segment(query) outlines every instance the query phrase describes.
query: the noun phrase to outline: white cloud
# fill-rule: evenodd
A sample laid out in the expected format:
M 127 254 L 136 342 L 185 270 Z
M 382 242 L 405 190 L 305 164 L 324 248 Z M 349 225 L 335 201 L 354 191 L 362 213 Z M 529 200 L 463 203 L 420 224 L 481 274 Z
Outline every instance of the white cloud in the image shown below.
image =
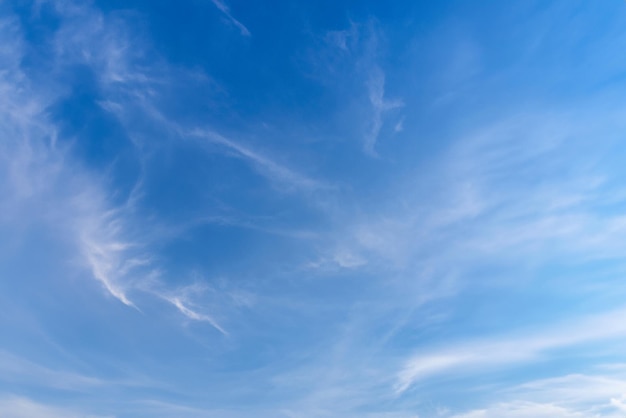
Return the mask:
M 216 7 L 238 28 L 243 36 L 251 36 L 250 32 L 243 24 L 233 17 L 228 6 L 224 1 L 220 0 L 211 0 Z
M 158 295 L 173 305 L 184 315 L 188 318 L 195 321 L 207 322 L 217 330 L 224 335 L 228 335 L 227 331 L 211 316 L 207 314 L 198 312 L 193 306 L 191 299 L 193 296 L 204 292 L 205 288 L 202 286 L 192 285 L 190 286 L 184 287 L 175 292 L 157 292 Z
M 108 87 L 119 84 L 129 86 L 133 84 L 141 85 L 156 81 L 148 68 L 140 64 L 148 54 L 145 41 L 140 34 L 134 32 L 123 18 L 114 13 L 105 14 L 89 3 L 78 3 L 70 1 L 52 1 L 61 22 L 59 29 L 54 33 L 54 37 L 51 41 L 55 56 L 55 66 L 54 71 L 63 71 L 66 66 L 76 63 L 86 64 L 94 70 L 94 75 L 103 86 Z
M 416 382 L 440 374 L 454 372 L 458 374 L 495 367 L 508 367 L 535 360 L 551 351 L 583 344 L 626 337 L 626 324 L 623 320 L 626 310 L 618 310 L 609 313 L 581 318 L 543 330 L 539 333 L 495 338 L 464 343 L 457 343 L 452 347 L 441 347 L 430 353 L 417 355 L 408 361 L 399 373 L 395 388 L 397 393 L 402 393 Z
M 558 251 L 557 256 L 622 257 L 625 218 L 612 214 L 597 216 L 592 205 L 610 201 L 622 203 L 614 188 L 608 187 L 600 169 L 583 170 L 571 180 L 557 174 L 546 176 L 543 170 L 568 151 L 569 137 L 590 120 L 566 119 L 552 125 L 553 115 L 508 120 L 480 131 L 472 138 L 462 137 L 433 172 L 421 172 L 379 197 L 380 206 L 360 217 L 349 214 L 350 221 L 338 228 L 323 261 L 348 269 L 367 269 L 382 274 L 367 276 L 401 290 L 378 295 L 358 316 L 357 324 L 343 335 L 329 369 L 303 378 L 312 395 L 302 403 L 303 411 L 319 409 L 320 415 L 331 415 L 334 406 L 357 409 L 388 389 L 388 365 L 378 352 L 356 348 L 356 341 L 371 344 L 372 334 L 359 341 L 358 332 L 401 327 L 394 322 L 397 313 L 434 294 L 447 295 L 460 290 L 456 283 L 446 288 L 446 278 L 457 272 L 460 278 L 474 266 L 506 258 L 540 260 L 543 250 Z M 146 225 L 124 204 L 113 203 L 105 180 L 87 172 L 72 160 L 71 151 L 60 149 L 54 135 L 55 128 L 42 111 L 52 99 L 33 94 L 24 75 L 11 63 L 14 72 L 2 86 L 3 133 L 9 140 L 0 147 L 6 182 L 0 186 L 13 192 L 1 205 L 46 207 L 49 216 L 80 251 L 84 263 L 109 294 L 128 306 L 135 306 L 137 292 L 151 293 L 165 300 L 187 319 L 208 323 L 224 334 L 220 304 L 205 303 L 196 288 L 171 289 L 153 273 L 159 268 L 144 237 Z M 620 322 L 623 310 L 590 319 L 579 327 L 548 327 L 541 333 L 520 334 L 470 342 L 414 356 L 396 378 L 398 393 L 420 379 L 459 370 L 471 372 L 476 367 L 506 367 L 534 360 L 561 348 L 625 336 L 626 328 Z M 132 58 L 133 41 L 102 15 L 81 8 L 57 37 L 59 60 L 91 64 L 106 85 L 128 84 L 127 96 L 102 99 L 103 106 L 118 115 L 123 114 L 132 100 L 149 102 L 151 91 L 140 97 L 132 95 L 133 85 L 145 87 L 148 76 L 134 68 Z M 312 191 L 326 190 L 330 187 L 297 171 L 294 164 L 284 164 L 254 147 L 207 129 L 182 129 L 154 106 L 144 106 L 143 112 L 184 137 L 195 137 L 203 148 L 214 147 L 246 162 L 273 183 L 287 190 Z M 373 154 L 389 112 L 402 106 L 402 101 L 387 98 L 385 74 L 373 56 L 364 60 L 359 86 L 366 91 L 362 99 L 369 115 L 364 149 Z M 540 399 L 501 403 L 462 415 L 466 417 L 519 416 L 580 416 L 577 408 Z M 346 32 L 329 36 L 339 50 L 349 53 L 353 40 Z M 233 19 L 224 2 L 213 1 L 246 36 L 248 30 Z M 422 291 L 426 276 L 441 287 L 439 293 Z M 438 192 L 416 186 L 421 175 L 433 181 Z M 7 47 L 6 63 L 20 62 L 19 53 Z M 624 403 L 618 394 L 603 392 L 616 408 Z M 377 303 L 394 306 L 382 316 Z M 538 382 L 523 389 L 529 391 L 542 386 Z M 613 387 L 617 382 L 606 378 L 603 383 Z M 2 209 L 5 217 L 20 213 Z M 249 304 L 244 297 L 233 303 Z M 373 380 L 386 388 L 373 387 Z M 620 124 L 606 123 L 614 130 Z M 140 195 L 141 181 L 134 195 Z M 407 416 L 388 413 L 380 416 Z M 401 295 L 398 301 L 389 294 Z
M 394 128 L 394 132 L 397 133 L 401 132 L 404 130 L 404 126 L 405 116 L 401 117 L 395 125 Z
M 12 384 L 27 383 L 35 383 L 50 388 L 80 391 L 105 385 L 107 382 L 96 377 L 83 375 L 69 371 L 52 369 L 6 352 L 0 350 L 0 380 L 4 382 L 8 382 Z
M 364 258 L 357 254 L 348 251 L 342 250 L 338 250 L 334 255 L 334 262 L 339 266 L 343 268 L 353 268 L 363 266 L 368 262 Z
M 492 404 L 463 413 L 447 415 L 451 418 L 458 418 L 481 417 L 487 418 L 496 417 L 522 417 L 526 418 L 543 417 L 621 418 L 624 411 L 623 406 L 623 401 L 626 390 L 626 380 L 622 374 L 597 375 L 574 374 L 564 376 L 532 381 L 520 385 L 509 387 L 502 385 L 491 395 L 498 400 Z
M 139 309 L 130 296 L 132 292 L 155 293 L 156 287 L 169 296 L 167 288 L 157 280 L 158 263 L 149 249 L 147 223 L 139 219 L 135 207 L 142 183 L 140 178 L 126 200 L 118 198 L 115 204 L 107 177 L 87 170 L 74 155 L 73 142 L 85 139 L 57 141 L 59 130 L 46 108 L 62 97 L 65 87 L 42 85 L 20 68 L 23 47 L 19 23 L 6 17 L 0 23 L 0 39 L 10 39 L 0 51 L 0 61 L 7 70 L 0 73 L 0 90 L 4 93 L 0 99 L 0 131 L 5 140 L 0 141 L 0 173 L 4 174 L 0 183 L 4 196 L 0 208 L 0 220 L 6 224 L 42 222 L 57 233 L 59 245 L 65 246 L 67 252 L 77 254 L 72 258 L 87 269 L 108 294 L 128 306 Z M 56 59 L 55 76 L 77 63 L 91 65 L 106 93 L 111 93 L 110 85 L 119 85 L 132 91 L 136 86 L 145 86 L 147 78 L 138 72 L 134 61 L 137 50 L 128 47 L 133 41 L 123 22 L 104 15 L 88 4 L 78 6 L 70 2 L 55 2 L 54 6 L 63 20 L 54 40 Z M 194 312 L 186 298 L 169 299 L 185 317 L 210 322 L 223 333 L 222 328 L 207 315 Z M 241 152 L 285 176 L 293 174 L 240 147 Z
M 276 162 L 270 158 L 249 147 L 234 141 L 214 132 L 201 129 L 194 129 L 189 134 L 190 136 L 204 139 L 214 144 L 222 146 L 231 151 L 234 151 L 236 156 L 249 162 L 259 170 L 264 175 L 269 179 L 288 188 L 304 191 L 313 191 L 329 189 L 329 186 L 300 174 L 291 169 Z
M 312 53 L 313 74 L 307 74 L 342 93 L 349 87 L 348 93 L 338 98 L 346 107 L 341 111 L 350 114 L 345 118 L 351 123 L 357 122 L 351 130 L 358 131 L 364 152 L 371 156 L 376 156 L 376 146 L 384 126 L 393 111 L 405 107 L 404 101 L 400 98 L 389 98 L 387 92 L 387 77 L 380 58 L 384 55 L 383 34 L 374 18 L 364 23 L 350 22 L 350 28 L 343 30 L 333 30 L 325 32 L 323 39 L 324 47 Z M 402 130 L 404 117 L 396 118 L 394 125 L 390 126 L 389 133 L 394 134 Z
M 375 146 L 379 136 L 383 123 L 383 118 L 386 113 L 391 110 L 403 107 L 404 103 L 399 99 L 392 100 L 385 98 L 385 74 L 377 65 L 373 65 L 370 71 L 369 77 L 366 83 L 369 99 L 372 109 L 372 113 L 369 132 L 365 135 L 364 147 L 365 151 L 369 154 L 375 155 Z M 401 125 L 396 125 L 397 128 L 401 130 Z
M 564 405 L 589 405 L 607 403 L 610 398 L 619 398 L 621 394 L 626 394 L 626 380 L 622 371 L 615 373 L 605 373 L 600 374 L 572 374 L 564 376 L 541 379 L 524 383 L 502 391 L 511 396 L 530 398 L 538 402 L 557 402 Z M 595 373 L 599 372 L 600 367 L 594 368 Z
M 626 413 L 626 395 L 624 395 L 619 398 L 611 398 L 611 402 L 610 400 L 611 405 L 618 409 L 621 413 Z
M 573 411 L 551 404 L 543 404 L 528 402 L 512 402 L 493 405 L 486 409 L 475 410 L 470 412 L 452 416 L 452 418 L 588 418 L 589 416 L 579 412 Z
M 130 255 L 133 245 L 127 242 L 120 236 L 123 230 L 119 223 L 122 219 L 116 218 L 114 210 L 99 210 L 91 206 L 98 201 L 95 196 L 83 196 L 80 199 L 83 211 L 83 216 L 77 219 L 76 231 L 80 239 L 81 249 L 94 277 L 101 282 L 105 289 L 113 296 L 125 304 L 138 309 L 129 299 L 127 295 L 127 289 L 132 286 L 130 275 L 134 273 L 135 268 L 148 264 L 145 259 L 134 257 Z
M 336 233 L 336 246 L 344 251 L 367 258 L 367 271 L 391 271 L 411 278 L 401 282 L 414 292 L 422 291 L 432 276 L 436 282 L 445 277 L 457 277 L 455 287 L 459 292 L 466 286 L 481 286 L 485 282 L 469 273 L 475 268 L 492 264 L 542 265 L 596 259 L 619 260 L 625 248 L 622 237 L 626 224 L 620 212 L 604 210 L 626 200 L 619 171 L 610 173 L 601 161 L 610 157 L 603 153 L 618 143 L 617 134 L 624 126 L 619 112 L 605 111 L 598 103 L 598 111 L 592 115 L 580 115 L 574 108 L 559 113 L 549 112 L 518 113 L 478 128 L 471 134 L 463 132 L 444 153 L 434 157 L 427 169 L 419 169 L 389 187 L 369 210 L 351 218 Z M 603 147 L 587 146 L 596 137 L 602 138 Z
M 5 20 L 0 28 L 3 40 L 8 37 L 15 40 L 3 50 L 2 61 L 9 54 L 15 61 L 11 67 L 0 75 L 4 94 L 0 106 L 4 109 L 1 127 L 4 139 L 0 148 L 0 157 L 8 163 L 2 165 L 8 171 L 2 186 L 5 190 L 4 216 L 14 219 L 47 206 L 48 213 L 36 213 L 37 217 L 47 217 L 48 221 L 57 222 L 61 216 L 64 225 L 77 235 L 72 238 L 85 250 L 86 261 L 91 265 L 95 277 L 102 282 L 109 292 L 126 304 L 131 304 L 112 276 L 113 253 L 119 250 L 115 237 L 103 237 L 102 221 L 108 215 L 98 206 L 100 199 L 94 199 L 95 189 L 89 185 L 83 173 L 77 174 L 68 162 L 69 156 L 66 150 L 56 147 L 56 128 L 46 115 L 45 107 L 55 99 L 32 85 L 28 76 L 15 66 L 21 54 L 19 27 L 15 23 Z M 79 203 L 80 208 L 75 206 L 75 202 Z M 108 238 L 109 242 L 101 241 Z
M 0 398 L 0 415 L 4 418 L 115 418 L 112 416 L 94 415 L 70 409 L 57 407 L 36 402 L 28 398 L 15 396 L 5 396 Z

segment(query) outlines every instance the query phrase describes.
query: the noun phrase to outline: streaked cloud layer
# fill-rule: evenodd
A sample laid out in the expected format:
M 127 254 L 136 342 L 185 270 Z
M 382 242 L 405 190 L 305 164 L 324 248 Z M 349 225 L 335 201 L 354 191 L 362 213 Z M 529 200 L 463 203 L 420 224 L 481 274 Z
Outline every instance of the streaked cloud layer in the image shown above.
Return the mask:
M 626 222 L 624 60 L 620 58 L 626 47 L 626 4 L 574 1 L 483 3 L 456 0 L 430 4 L 361 2 L 248 4 L 233 1 L 147 2 L 45 0 L 0 4 L 0 316 L 0 417 L 363 417 L 432 418 L 549 417 L 616 418 L 626 414 L 626 288 L 623 284 Z

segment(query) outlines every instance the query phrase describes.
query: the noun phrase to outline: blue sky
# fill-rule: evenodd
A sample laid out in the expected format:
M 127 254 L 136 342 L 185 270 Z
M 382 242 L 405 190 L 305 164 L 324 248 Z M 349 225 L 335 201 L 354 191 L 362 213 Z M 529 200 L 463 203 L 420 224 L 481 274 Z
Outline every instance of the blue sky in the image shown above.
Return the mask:
M 618 418 L 626 414 L 626 212 L 626 58 L 626 3 L 617 0 L 377 2 L 372 1 L 248 2 L 230 0 L 122 1 L 0 1 L 0 416 L 8 418 L 157 417 Z

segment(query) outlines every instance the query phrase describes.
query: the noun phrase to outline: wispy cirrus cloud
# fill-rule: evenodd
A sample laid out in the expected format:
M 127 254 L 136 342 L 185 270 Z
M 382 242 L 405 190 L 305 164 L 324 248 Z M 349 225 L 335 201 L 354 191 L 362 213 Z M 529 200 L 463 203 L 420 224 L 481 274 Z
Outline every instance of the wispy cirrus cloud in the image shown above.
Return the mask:
M 347 270 L 382 278 L 387 297 L 392 298 L 396 315 L 384 319 L 372 313 L 361 332 L 377 327 L 390 327 L 383 344 L 392 344 L 408 329 L 414 329 L 421 315 L 434 306 L 464 305 L 464 293 L 518 287 L 538 279 L 560 295 L 575 291 L 564 279 L 542 274 L 540 269 L 553 263 L 575 266 L 588 260 L 619 260 L 623 245 L 621 212 L 609 209 L 623 199 L 619 177 L 609 175 L 601 161 L 612 158 L 605 149 L 619 148 L 615 133 L 622 124 L 618 113 L 602 112 L 591 118 L 577 116 L 577 110 L 548 115 L 516 113 L 514 118 L 505 118 L 477 129 L 474 134 L 463 135 L 444 152 L 423 181 L 413 179 L 390 190 L 381 207 L 346 224 L 322 260 L 337 260 L 336 264 Z M 417 354 L 408 355 L 389 389 L 401 395 L 418 382 L 423 389 L 433 380 L 453 376 L 474 376 L 477 372 L 511 370 L 520 366 L 553 359 L 559 352 L 603 345 L 604 341 L 622 341 L 626 333 L 620 319 L 624 314 L 622 306 L 612 304 L 616 310 L 595 316 L 576 310 L 576 324 L 556 314 L 547 321 L 546 329 L 525 332 L 512 329 L 491 339 L 447 342 L 443 344 L 416 343 Z M 543 401 L 519 406 L 519 416 L 532 416 L 532 411 L 539 413 L 580 413 L 566 406 L 545 409 Z M 586 148 L 586 140 L 598 136 L 604 139 L 603 147 L 588 149 L 583 160 L 562 158 Z M 484 266 L 497 265 L 506 270 L 529 264 L 534 266 L 521 274 L 490 273 Z M 543 173 L 566 162 L 578 167 L 574 175 L 551 172 L 548 181 Z M 597 283 L 610 293 L 620 286 Z M 353 260 L 367 260 L 360 263 L 343 262 L 347 253 Z M 373 305 L 384 306 L 383 292 Z M 430 197 L 426 203 L 422 198 L 426 192 Z M 434 191 L 428 184 L 442 188 Z M 508 186 L 512 183 L 520 185 L 513 189 Z M 605 118 L 600 125 L 596 117 Z
M 50 29 L 49 65 L 34 76 L 20 30 L 19 20 L 7 20 L 0 78 L 0 129 L 7 140 L 0 143 L 0 210 L 3 232 L 22 222 L 36 231 L 54 230 L 55 263 L 74 262 L 53 275 L 62 288 L 77 274 L 112 300 L 92 308 L 112 332 L 65 312 L 64 288 L 49 297 L 50 311 L 58 313 L 56 334 L 67 338 L 90 365 L 108 367 L 101 357 L 132 358 L 130 369 L 146 367 L 186 392 L 180 406 L 175 399 L 124 403 L 140 416 L 328 416 L 413 417 L 428 402 L 413 396 L 412 387 L 451 375 L 474 376 L 477 371 L 504 371 L 605 342 L 622 341 L 626 331 L 618 319 L 625 314 L 618 303 L 626 223 L 621 208 L 626 200 L 619 142 L 624 126 L 620 100 L 599 97 L 591 104 L 536 103 L 530 111 L 517 105 L 478 115 L 464 109 L 463 126 L 454 126 L 455 114 L 432 122 L 449 126 L 445 141 L 436 132 L 426 148 L 412 148 L 416 155 L 433 154 L 418 161 L 384 144 L 384 137 L 403 131 L 408 139 L 427 134 L 402 125 L 415 87 L 408 85 L 397 100 L 396 71 L 384 60 L 383 33 L 373 23 L 353 24 L 347 30 L 325 32 L 326 82 L 340 115 L 321 112 L 320 120 L 337 119 L 343 128 L 314 144 L 295 141 L 306 162 L 281 148 L 285 143 L 252 134 L 243 117 L 212 125 L 211 121 L 235 110 L 212 112 L 205 96 L 191 91 L 214 84 L 201 70 L 185 70 L 168 63 L 125 21 L 124 12 L 100 12 L 92 3 L 54 2 L 54 29 Z M 512 386 L 462 413 L 436 408 L 435 416 L 610 416 L 624 404 L 621 392 L 599 390 L 600 385 L 622 388 L 622 377 L 606 375 Z M 536 307 L 519 299 L 552 292 L 562 297 L 589 290 L 583 301 L 616 310 L 588 318 L 589 307 L 567 300 L 570 318 L 585 319 L 574 327 L 556 311 L 546 312 L 544 328 L 520 332 L 518 321 L 499 315 L 511 294 L 530 313 Z M 492 62 L 487 48 L 463 43 L 447 80 L 454 90 Z M 57 377 L 69 386 L 101 387 L 99 382 L 18 361 L 12 370 L 9 358 L 4 365 L 16 381 L 35 380 L 28 372 L 39 373 L 47 387 Z M 69 112 L 93 105 L 93 113 L 77 113 L 77 128 L 90 124 L 96 129 L 66 129 L 51 108 L 77 98 Z M 486 316 L 498 317 L 491 337 L 464 339 L 456 335 Z M 566 401 L 577 393 L 556 390 L 576 384 L 597 390 L 596 407 Z M 250 34 L 221 0 L 212 2 L 245 37 Z M 171 330 L 165 319 L 208 325 Z M 596 266 L 610 261 L 613 275 L 604 281 Z M 553 274 L 555 266 L 565 268 L 578 287 Z M 356 139 L 361 150 L 337 145 L 344 136 Z M 47 251 L 39 247 L 24 256 L 24 265 Z M 197 347 L 187 339 L 212 338 L 211 347 Z M 242 327 L 239 314 L 254 305 Z M 259 296 L 230 289 L 252 287 Z M 264 222 L 284 216 L 290 222 Z M 133 162 L 120 170 L 125 155 Z M 347 184 L 340 192 L 331 184 Z M 102 158 L 111 143 L 114 152 Z
M 207 322 L 211 324 L 215 328 L 223 334 L 227 336 L 227 332 L 211 317 L 205 314 L 198 313 L 188 306 L 188 302 L 185 301 L 179 297 L 175 296 L 167 299 L 172 304 L 183 314 L 189 318 L 193 320 Z
M 357 55 L 356 70 L 362 74 L 363 83 L 369 103 L 369 112 L 365 116 L 369 122 L 364 126 L 363 141 L 363 149 L 366 154 L 373 156 L 377 155 L 375 148 L 381 134 L 381 130 L 388 114 L 392 111 L 404 107 L 404 101 L 399 98 L 389 99 L 386 94 L 386 75 L 379 61 L 379 57 L 382 53 L 381 38 L 381 33 L 377 27 L 376 22 L 372 21 L 367 24 L 359 26 L 359 30 L 353 35 L 358 39 L 357 47 L 350 52 Z M 401 119 L 393 123 L 398 124 Z M 393 132 L 398 132 L 394 128 Z
M 19 217 L 19 210 L 29 211 L 44 204 L 50 208 L 44 216 L 48 222 L 57 223 L 70 233 L 69 242 L 73 241 L 83 255 L 93 274 L 111 295 L 128 305 L 132 305 L 125 292 L 122 278 L 136 265 L 142 264 L 138 258 L 126 258 L 130 246 L 121 235 L 120 213 L 108 205 L 99 184 L 73 162 L 70 148 L 57 142 L 57 132 L 61 129 L 52 122 L 46 113 L 46 108 L 55 100 L 55 96 L 37 91 L 26 74 L 18 68 L 3 75 L 21 81 L 17 83 L 7 80 L 3 105 L 11 108 L 1 126 L 7 133 L 1 156 L 9 162 L 5 167 L 9 170 L 2 187 L 8 188 L 5 216 Z M 14 54 L 19 54 L 18 49 L 13 47 Z
M 237 157 L 241 158 L 249 162 L 270 180 L 289 189 L 293 189 L 308 192 L 323 190 L 329 190 L 331 187 L 319 181 L 305 176 L 297 172 L 292 169 L 278 163 L 272 159 L 249 147 L 238 142 L 234 141 L 214 132 L 201 129 L 193 129 L 188 135 L 192 137 L 203 139 L 210 143 L 224 147 L 227 151 L 233 151 Z
M 79 238 L 80 246 L 84 256 L 90 267 L 93 275 L 104 287 L 110 294 L 126 305 L 139 309 L 129 298 L 127 291 L 135 286 L 135 282 L 148 277 L 151 264 L 150 257 L 141 253 L 146 250 L 140 248 L 140 244 L 131 242 L 124 236 L 125 232 L 124 222 L 128 222 L 117 208 L 93 207 L 103 200 L 90 193 L 84 192 L 72 200 L 78 205 L 78 213 L 82 215 L 75 220 L 76 233 Z
M 259 150 L 243 141 L 226 136 L 209 127 L 198 124 L 180 122 L 174 117 L 169 116 L 159 109 L 158 104 L 149 97 L 132 95 L 128 101 L 122 104 L 118 102 L 106 101 L 101 102 L 103 108 L 115 115 L 126 125 L 131 135 L 138 135 L 133 125 L 134 120 L 127 115 L 125 111 L 130 108 L 139 113 L 141 117 L 163 128 L 164 140 L 187 141 L 195 145 L 206 152 L 212 153 L 216 152 L 243 160 L 264 177 L 273 185 L 282 190 L 298 193 L 331 192 L 337 189 L 337 186 L 303 173 L 283 162 L 277 156 Z M 142 145 L 151 146 L 142 142 Z
M 40 403 L 28 398 L 20 396 L 3 396 L 0 400 L 0 413 L 3 417 L 10 418 L 113 418 L 112 416 L 94 415 L 73 409 Z
M 29 223 L 42 221 L 58 230 L 59 242 L 76 255 L 72 257 L 74 264 L 84 267 L 102 286 L 106 293 L 127 306 L 140 310 L 130 293 L 145 292 L 147 288 L 162 289 L 168 295 L 163 283 L 154 283 L 160 267 L 149 247 L 150 239 L 145 229 L 148 225 L 138 220 L 137 196 L 142 195 L 140 178 L 125 199 L 118 190 L 110 190 L 112 183 L 106 172 L 100 174 L 87 170 L 75 155 L 75 138 L 58 138 L 63 129 L 51 115 L 49 108 L 65 97 L 67 86 L 40 86 L 37 79 L 18 66 L 24 55 L 19 24 L 15 19 L 5 18 L 0 26 L 1 37 L 15 39 L 11 46 L 2 50 L 0 60 L 7 63 L 6 70 L 0 74 L 0 87 L 5 93 L 0 105 L 4 110 L 0 127 L 6 138 L 0 146 L 0 158 L 7 163 L 1 165 L 6 174 L 0 185 L 6 196 L 2 206 L 1 219 L 7 223 L 26 222 L 23 213 L 32 213 Z M 89 5 L 77 6 L 67 2 L 53 3 L 63 22 L 54 37 L 56 73 L 62 74 L 74 65 L 87 65 L 93 68 L 104 94 L 115 96 L 124 91 L 132 98 L 134 89 L 153 83 L 136 65 L 134 52 L 128 49 L 129 35 L 122 22 L 108 20 L 104 15 Z M 189 319 L 208 321 L 209 315 L 196 313 L 185 298 L 171 298 L 167 298 Z M 47 207 L 45 213 L 36 209 Z M 213 325 L 222 332 L 218 324 Z
M 360 138 L 364 152 L 370 156 L 377 156 L 376 147 L 384 125 L 390 122 L 389 136 L 402 131 L 403 116 L 398 116 L 397 111 L 406 105 L 401 98 L 390 98 L 387 93 L 387 77 L 381 57 L 384 53 L 383 31 L 378 27 L 378 22 L 374 19 L 361 23 L 351 22 L 349 29 L 328 31 L 322 36 L 324 48 L 311 54 L 316 72 L 310 76 L 325 84 L 332 85 L 341 79 L 342 86 L 338 90 L 345 93 L 339 99 L 346 108 L 341 111 L 349 114 L 356 113 L 355 118 L 360 121 L 366 121 L 353 128 Z M 359 98 L 355 105 L 355 97 Z
M 610 210 L 599 215 L 599 210 L 611 208 L 626 195 L 617 176 L 609 174 L 602 160 L 611 161 L 613 157 L 606 153 L 606 148 L 621 152 L 615 133 L 622 125 L 619 112 L 594 112 L 595 117 L 581 116 L 575 108 L 568 107 L 558 113 L 516 112 L 463 134 L 438 156 L 428 173 L 418 172 L 388 190 L 380 206 L 346 224 L 337 241 L 336 248 L 339 253 L 349 253 L 356 257 L 366 258 L 370 267 L 385 265 L 399 271 L 413 269 L 415 259 L 439 269 L 455 268 L 460 271 L 491 261 L 496 255 L 501 260 L 541 258 L 549 251 L 597 259 L 616 258 L 624 245 L 620 237 L 623 224 L 621 213 Z M 587 141 L 596 136 L 603 136 L 603 148 L 589 147 Z M 578 167 L 571 175 L 554 167 L 565 169 L 573 166 Z M 587 158 L 577 160 L 584 149 Z M 429 194 L 428 202 L 422 199 L 425 193 Z
M 324 183 L 300 173 L 252 147 L 225 137 L 208 128 L 201 129 L 180 121 L 161 108 L 162 89 L 171 88 L 177 77 L 171 76 L 177 72 L 164 63 L 146 68 L 141 63 L 142 51 L 148 50 L 125 26 L 124 21 L 104 15 L 93 7 L 58 7 L 63 23 L 55 37 L 58 71 L 75 64 L 86 65 L 92 69 L 100 88 L 98 102 L 102 108 L 116 117 L 124 126 L 141 164 L 145 164 L 152 150 L 162 144 L 171 144 L 182 140 L 211 152 L 210 146 L 225 154 L 243 160 L 279 189 L 307 194 L 333 189 Z M 84 264 L 108 294 L 126 305 L 140 310 L 141 306 L 136 300 L 148 294 L 167 301 L 189 320 L 208 323 L 225 336 L 228 332 L 208 311 L 238 305 L 232 298 L 226 297 L 223 303 L 206 306 L 187 288 L 170 288 L 163 277 L 159 261 L 150 247 L 159 239 L 148 221 L 140 219 L 143 179 L 137 179 L 127 198 L 120 199 L 120 190 L 110 191 L 110 179 L 82 171 L 73 157 L 71 147 L 66 147 L 66 154 L 58 161 L 63 173 L 59 183 L 71 172 L 85 174 L 71 184 L 66 199 L 54 204 L 64 208 L 59 210 L 82 256 Z M 152 141 L 145 140 L 145 131 L 134 123 L 138 120 L 157 126 L 158 136 Z M 229 220 L 226 224 L 246 224 L 239 221 Z M 132 48 L 128 48 L 133 39 L 138 43 Z M 279 233 L 292 237 L 289 231 Z M 255 229 L 264 230 L 255 224 Z
M 484 370 L 495 367 L 511 367 L 516 365 L 538 360 L 552 351 L 602 341 L 620 339 L 626 336 L 626 326 L 622 320 L 626 311 L 619 310 L 614 312 L 593 316 L 562 324 L 535 334 L 531 333 L 526 335 L 504 337 L 460 344 L 455 344 L 453 348 L 440 347 L 429 354 L 418 355 L 408 361 L 399 373 L 395 389 L 397 393 L 402 393 L 417 381 L 438 375 L 452 372 L 459 373 L 466 371 Z
M 385 97 L 385 75 L 381 69 L 377 66 L 373 66 L 370 71 L 369 77 L 366 83 L 369 99 L 372 109 L 372 115 L 369 130 L 365 135 L 364 148 L 368 154 L 375 155 L 375 148 L 383 123 L 385 114 L 390 111 L 396 109 L 401 108 L 405 105 L 400 99 L 389 99 Z M 401 121 L 395 125 L 394 131 L 401 131 Z
M 2 372 L 2 381 L 11 383 L 17 385 L 24 382 L 29 383 L 35 382 L 39 385 L 60 389 L 78 391 L 105 385 L 108 382 L 96 377 L 83 375 L 78 373 L 62 370 L 55 370 L 6 352 L 0 351 L 0 369 Z
M 623 375 L 612 373 L 602 373 L 596 369 L 594 373 L 582 374 L 574 374 L 526 382 L 520 385 L 500 388 L 495 395 L 499 400 L 485 406 L 461 413 L 443 415 L 452 418 L 482 417 L 486 418 L 497 417 L 595 417 L 618 418 L 622 416 L 624 394 L 626 390 L 626 381 Z
M 250 31 L 240 22 L 232 16 L 229 6 L 222 0 L 211 0 L 215 7 L 221 11 L 229 20 L 232 24 L 238 28 L 243 36 L 251 36 Z
M 516 401 L 514 402 L 502 403 L 493 405 L 485 409 L 474 410 L 463 414 L 454 415 L 454 418 L 492 418 L 501 417 L 538 418 L 582 418 L 586 416 L 583 412 L 573 410 L 560 406 L 549 403 L 545 404 L 530 402 Z
M 155 294 L 175 307 L 179 312 L 192 321 L 206 322 L 222 334 L 226 336 L 228 333 L 218 322 L 214 317 L 206 313 L 200 313 L 192 300 L 198 299 L 209 290 L 206 285 L 197 283 L 174 290 L 161 289 L 149 286 L 146 290 Z

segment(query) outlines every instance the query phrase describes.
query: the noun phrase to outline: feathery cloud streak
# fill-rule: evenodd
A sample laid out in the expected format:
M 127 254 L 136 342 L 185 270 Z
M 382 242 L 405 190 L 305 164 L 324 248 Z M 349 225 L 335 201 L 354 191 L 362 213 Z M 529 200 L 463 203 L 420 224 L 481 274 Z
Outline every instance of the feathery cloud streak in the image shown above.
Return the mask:
M 240 22 L 231 15 L 230 9 L 224 1 L 220 0 L 211 0 L 214 5 L 228 18 L 230 22 L 238 28 L 243 36 L 251 36 L 250 31 Z

